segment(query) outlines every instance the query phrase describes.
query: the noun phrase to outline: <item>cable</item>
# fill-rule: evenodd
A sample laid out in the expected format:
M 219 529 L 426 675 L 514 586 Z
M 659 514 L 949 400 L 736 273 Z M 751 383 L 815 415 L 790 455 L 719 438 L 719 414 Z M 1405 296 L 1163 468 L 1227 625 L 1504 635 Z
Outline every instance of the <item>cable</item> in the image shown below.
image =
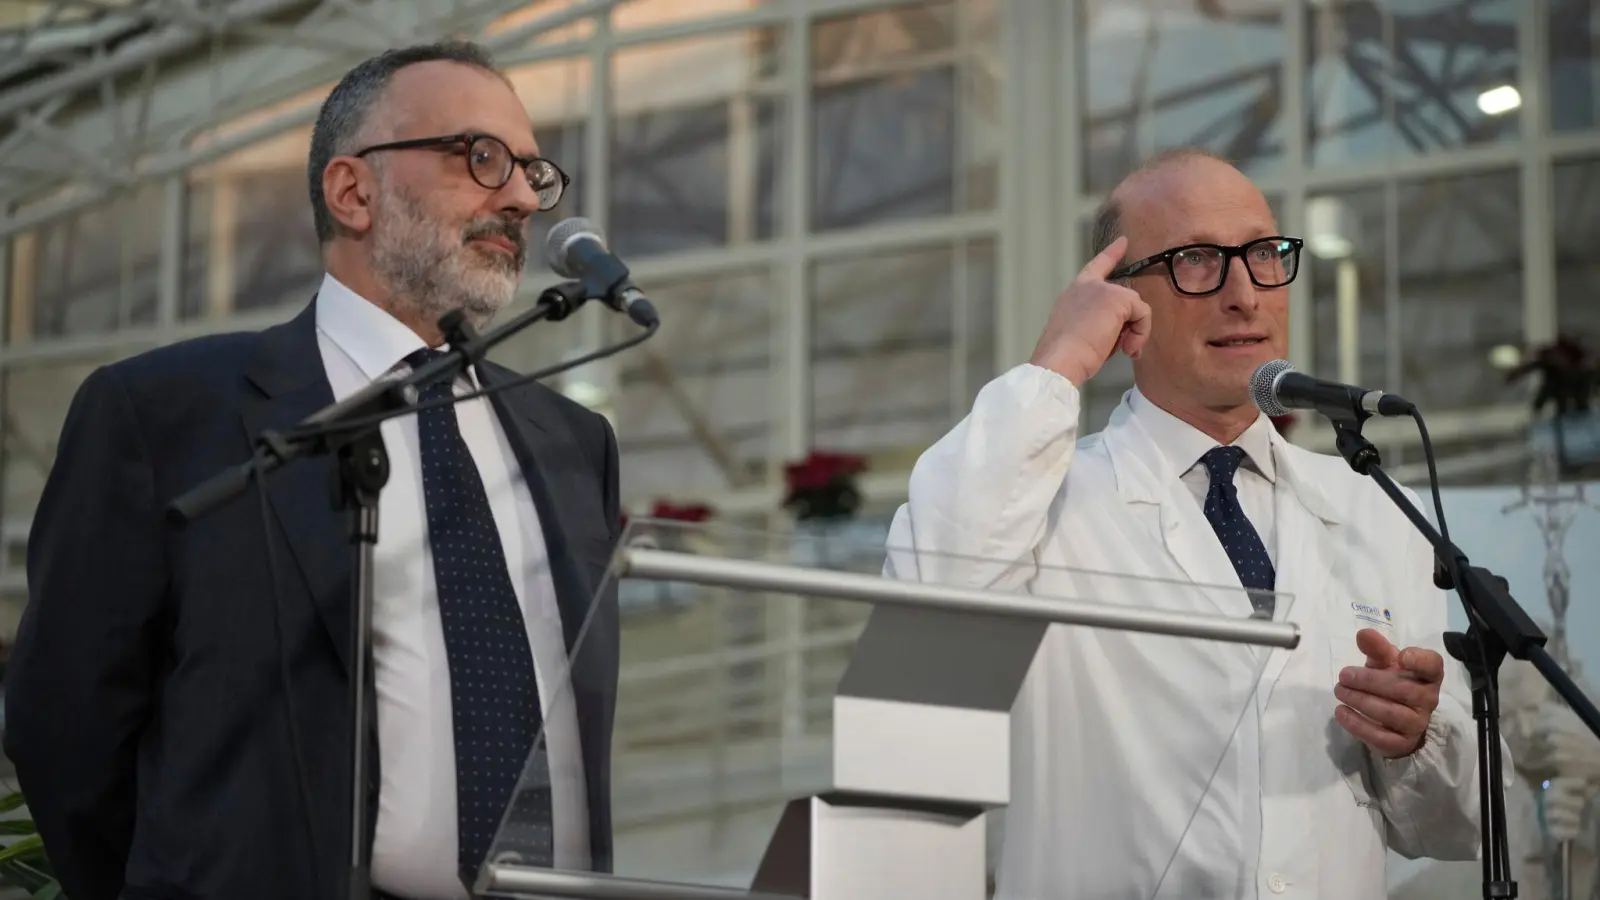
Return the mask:
M 1436 555 L 1436 560 L 1444 566 L 1445 572 L 1462 603 L 1469 623 L 1478 626 L 1473 631 L 1480 662 L 1483 668 L 1484 720 L 1480 721 L 1478 739 L 1480 764 L 1486 764 L 1498 755 L 1498 747 L 1492 745 L 1496 737 L 1485 725 L 1489 722 L 1497 723 L 1494 732 L 1498 732 L 1499 708 L 1495 661 L 1490 658 L 1486 634 L 1488 627 L 1465 596 L 1466 588 L 1459 571 L 1459 560 L 1449 554 Z M 1444 514 L 1434 452 L 1424 419 L 1419 409 L 1412 407 L 1410 414 L 1417 426 L 1429 475 L 1430 488 L 1441 538 L 1449 545 L 1448 525 Z M 1509 881 L 1511 873 L 1500 868 L 1510 860 L 1507 830 L 1498 828 L 1491 847 L 1486 847 L 1482 860 L 1484 883 Z M 1503 780 L 1497 765 L 1488 772 L 1489 789 L 1480 798 L 1480 828 L 1488 828 L 1491 822 L 1503 818 Z
M 315 896 L 320 882 L 318 870 L 311 797 L 306 776 L 303 747 L 291 682 L 287 648 L 283 628 L 284 609 L 278 576 L 277 555 L 263 468 L 255 468 L 253 474 L 262 520 L 264 542 L 267 554 L 269 591 L 272 595 L 272 617 L 278 664 L 280 687 L 283 693 L 291 746 L 292 764 L 303 820 L 312 885 L 311 896 Z
M 1423 417 L 1419 409 L 1413 406 L 1410 413 L 1417 426 L 1424 453 L 1429 475 L 1432 497 L 1442 537 L 1449 541 L 1449 533 L 1443 510 L 1435 458 L 1429 434 Z M 1455 565 L 1452 559 L 1451 566 Z

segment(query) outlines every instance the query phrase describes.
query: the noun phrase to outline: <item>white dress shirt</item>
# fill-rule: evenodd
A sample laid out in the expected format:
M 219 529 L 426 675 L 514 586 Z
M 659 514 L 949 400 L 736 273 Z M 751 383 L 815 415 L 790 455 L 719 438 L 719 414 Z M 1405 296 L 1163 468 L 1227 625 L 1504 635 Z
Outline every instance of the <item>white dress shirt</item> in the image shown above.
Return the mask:
M 1134 417 L 1150 436 L 1158 449 L 1203 508 L 1210 485 L 1209 473 L 1201 461 L 1202 455 L 1219 445 L 1211 437 L 1156 405 L 1135 388 L 1129 392 L 1129 403 Z M 1273 510 L 1273 487 L 1276 481 L 1270 433 L 1274 427 L 1268 417 L 1261 415 L 1232 443 L 1245 451 L 1246 457 L 1234 478 L 1240 505 L 1261 539 L 1270 559 L 1276 566 L 1279 559 Z
M 391 462 L 391 475 L 380 497 L 372 637 L 381 777 L 371 871 L 375 887 L 412 900 L 466 900 L 468 895 L 458 876 L 457 793 L 449 669 L 430 549 L 415 416 L 385 421 L 381 430 Z M 456 405 L 461 434 L 479 470 L 500 537 L 517 599 L 523 610 L 543 712 L 552 783 L 556 868 L 585 869 L 590 865 L 589 826 L 581 750 L 568 678 L 565 640 L 538 514 L 508 439 L 487 397 Z M 333 393 L 339 399 L 402 365 L 405 356 L 427 345 L 409 328 L 329 275 L 315 299 L 319 347 Z M 456 379 L 457 395 L 476 389 L 475 372 Z

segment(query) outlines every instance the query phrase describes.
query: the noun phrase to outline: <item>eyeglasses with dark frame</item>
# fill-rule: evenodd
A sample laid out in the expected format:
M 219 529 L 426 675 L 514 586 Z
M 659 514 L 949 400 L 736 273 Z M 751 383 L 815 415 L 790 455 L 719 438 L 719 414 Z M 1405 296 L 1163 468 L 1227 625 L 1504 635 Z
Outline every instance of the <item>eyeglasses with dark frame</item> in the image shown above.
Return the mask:
M 1189 244 L 1169 249 L 1113 270 L 1107 277 L 1111 280 L 1150 274 L 1155 266 L 1164 264 L 1173 288 L 1179 293 L 1189 296 L 1206 296 L 1220 291 L 1226 283 L 1233 258 L 1243 259 L 1251 282 L 1262 289 L 1283 287 L 1293 282 L 1297 274 L 1299 255 L 1304 243 L 1302 239 L 1278 235 L 1260 238 L 1235 246 L 1206 243 Z
M 558 204 L 572 179 L 554 163 L 541 157 L 520 157 L 513 154 L 508 145 L 495 136 L 476 133 L 462 133 L 451 135 L 395 141 L 365 148 L 353 154 L 359 158 L 378 151 L 412 149 L 463 149 L 466 153 L 469 173 L 478 184 L 490 190 L 498 190 L 509 181 L 519 164 L 524 168 L 530 186 L 538 197 L 539 211 L 548 211 Z

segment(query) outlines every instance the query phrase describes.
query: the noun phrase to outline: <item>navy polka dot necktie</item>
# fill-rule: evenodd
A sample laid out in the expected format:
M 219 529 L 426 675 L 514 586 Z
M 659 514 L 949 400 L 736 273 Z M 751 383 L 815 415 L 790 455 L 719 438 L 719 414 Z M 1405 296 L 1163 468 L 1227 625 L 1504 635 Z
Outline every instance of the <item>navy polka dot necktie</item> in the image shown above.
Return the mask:
M 1204 512 L 1234 567 L 1243 587 L 1247 588 L 1257 617 L 1271 618 L 1274 608 L 1275 571 L 1264 544 L 1239 503 L 1234 477 L 1246 455 L 1242 447 L 1229 446 L 1212 448 L 1200 460 L 1209 473 L 1210 483 L 1204 506 Z
M 417 416 L 427 525 L 450 674 L 456 768 L 460 875 L 469 888 L 492 845 L 509 806 L 515 805 L 499 850 L 514 846 L 520 863 L 552 867 L 553 841 L 548 766 L 542 747 L 537 759 L 528 758 L 542 724 L 542 711 L 524 617 L 511 580 L 500 537 L 478 469 L 462 437 L 454 404 L 418 411 Z M 419 405 L 452 397 L 452 384 L 443 381 L 420 390 Z M 405 358 L 415 369 L 443 354 L 423 349 Z M 530 769 L 522 792 L 514 797 L 526 764 Z

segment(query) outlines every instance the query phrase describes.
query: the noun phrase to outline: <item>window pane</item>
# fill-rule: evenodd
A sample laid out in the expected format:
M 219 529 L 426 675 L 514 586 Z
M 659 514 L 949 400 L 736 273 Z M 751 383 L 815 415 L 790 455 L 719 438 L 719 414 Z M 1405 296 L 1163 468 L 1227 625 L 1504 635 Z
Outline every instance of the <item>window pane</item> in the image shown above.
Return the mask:
M 306 127 L 263 142 L 191 171 L 187 230 L 191 278 L 185 280 L 182 309 L 186 316 L 220 316 L 232 310 L 242 311 L 308 303 L 319 285 L 324 269 L 310 205 L 305 169 L 311 130 Z
M 1278 3 L 1265 0 L 1169 0 L 1159 3 L 1128 3 L 1123 0 L 1084 0 L 1080 7 L 1080 78 L 1084 115 L 1085 191 L 1092 193 L 1106 192 L 1148 155 L 1177 146 L 1197 145 L 1220 153 L 1251 175 L 1273 171 L 1280 165 L 1283 142 L 1280 87 L 1285 38 Z
M 937 246 L 895 253 L 838 258 L 817 263 L 813 270 L 812 386 L 814 445 L 830 451 L 867 452 L 927 446 L 967 412 L 978 387 L 993 375 L 993 316 L 996 274 L 993 241 L 973 241 L 968 248 Z
M 994 207 L 996 197 L 999 124 L 997 13 L 989 0 L 969 0 L 908 6 L 816 22 L 812 38 L 813 85 L 811 218 L 814 230 L 823 230 Z
M 1307 30 L 1307 59 L 1310 70 L 1306 78 L 1308 126 L 1307 143 L 1309 158 L 1313 163 L 1352 162 L 1385 158 L 1396 152 L 1396 131 L 1387 103 L 1391 92 L 1388 87 L 1394 65 L 1387 32 L 1386 17 L 1369 2 L 1346 0 L 1324 3 L 1303 0 Z
M 1523 345 L 1519 181 L 1515 170 L 1402 183 L 1399 187 L 1398 264 L 1400 269 L 1399 324 L 1403 350 L 1400 384 L 1387 388 L 1402 394 L 1428 412 L 1481 407 L 1515 400 L 1516 394 L 1505 386 L 1502 374 L 1490 364 L 1492 350 L 1499 345 Z
M 775 0 L 630 0 L 616 5 L 612 12 L 612 26 L 618 30 L 665 26 L 693 20 L 748 12 L 772 4 Z
M 104 333 L 155 322 L 160 268 L 160 226 L 164 213 L 164 184 L 149 181 L 105 203 L 49 222 L 13 242 L 12 317 L 9 338 L 13 343 Z
M 1308 198 L 1305 261 L 1310 283 L 1314 344 L 1311 375 L 1354 383 L 1380 385 L 1388 382 L 1388 243 L 1383 186 L 1377 186 Z
M 571 6 L 570 0 L 524 0 L 522 7 L 495 20 L 485 29 L 485 37 L 503 36 L 508 31 L 535 24 Z M 560 27 L 538 31 L 527 36 L 517 44 L 518 48 L 527 47 L 559 45 L 592 37 L 594 30 L 593 18 L 585 17 Z M 515 52 L 514 48 L 508 48 L 501 53 Z M 497 37 L 498 42 L 504 42 L 504 37 Z
M 13 365 L 4 374 L 4 418 L 0 422 L 0 430 L 6 443 L 3 505 L 6 521 L 28 521 L 36 508 L 46 478 L 55 459 L 61 431 L 72 399 L 82 382 L 95 368 L 114 361 L 118 356 L 99 355 L 70 361 L 33 362 Z
M 612 244 L 620 255 L 639 255 L 746 243 L 774 237 L 780 225 L 781 162 L 785 131 L 780 81 L 784 68 L 782 29 L 742 30 L 703 38 L 625 49 L 614 57 L 615 86 L 610 155 Z
M 949 53 L 956 47 L 958 11 L 954 0 L 940 0 L 865 13 L 820 20 L 812 25 L 811 58 L 814 79 L 823 82 L 860 73 L 864 70 L 923 65 L 949 61 Z
M 1395 68 L 1395 129 L 1399 139 L 1397 152 L 1419 152 L 1431 149 L 1494 142 L 1517 137 L 1519 118 L 1514 112 L 1520 101 L 1515 88 L 1518 78 L 1516 23 L 1522 0 L 1392 0 Z
M 231 180 L 233 211 L 237 218 L 232 264 L 234 309 L 240 311 L 273 307 L 282 304 L 305 305 L 319 287 L 324 270 L 320 246 L 315 236 L 302 166 L 276 171 L 245 173 Z
M 907 75 L 859 81 L 818 89 L 814 96 L 813 228 L 823 230 L 917 217 L 948 214 L 954 211 L 954 71 L 946 67 Z
M 1000 144 L 1006 134 L 1000 112 L 1003 104 L 1001 74 L 1004 68 L 1000 44 L 1000 0 L 963 0 L 959 10 L 963 47 L 960 91 L 957 98 L 960 120 L 958 134 L 956 204 L 962 210 L 992 209 L 998 204 Z
M 751 270 L 651 283 L 650 295 L 663 314 L 661 329 L 652 340 L 617 358 L 621 367 L 616 413 L 624 496 L 679 497 L 752 484 L 764 477 L 773 423 L 770 377 L 772 310 L 778 306 L 773 278 L 766 269 Z
M 1600 122 L 1600 55 L 1597 51 L 1597 40 L 1600 36 L 1600 3 L 1595 0 L 1548 0 L 1548 33 L 1551 127 L 1557 131 L 1592 129 Z
M 1309 124 L 1308 145 L 1313 162 L 1354 162 L 1516 138 L 1518 132 L 1516 0 L 1390 0 L 1380 5 L 1352 0 L 1306 2 L 1310 71 L 1307 81 Z
M 1600 293 L 1600 257 L 1595 252 L 1600 243 L 1600 180 L 1600 159 L 1593 158 L 1560 163 L 1554 170 L 1554 231 L 1556 246 L 1556 284 L 1557 326 L 1560 332 L 1574 336 L 1594 353 L 1600 353 L 1600 303 L 1595 302 Z

